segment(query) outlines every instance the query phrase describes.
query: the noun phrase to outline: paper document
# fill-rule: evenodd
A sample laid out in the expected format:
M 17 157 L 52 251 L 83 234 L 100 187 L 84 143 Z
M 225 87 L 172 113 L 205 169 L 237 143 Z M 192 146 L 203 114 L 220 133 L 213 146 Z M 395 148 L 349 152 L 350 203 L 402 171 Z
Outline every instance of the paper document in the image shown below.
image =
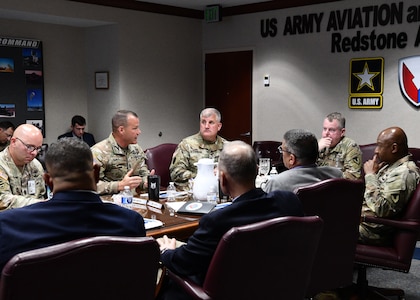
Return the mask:
M 174 202 L 166 202 L 166 206 L 170 207 L 176 211 L 174 212 L 177 212 L 179 208 L 185 204 L 187 202 L 185 201 L 176 201 Z
M 154 228 L 162 227 L 163 225 L 164 224 L 160 221 L 155 219 L 144 218 L 144 222 L 145 228 L 146 230 Z

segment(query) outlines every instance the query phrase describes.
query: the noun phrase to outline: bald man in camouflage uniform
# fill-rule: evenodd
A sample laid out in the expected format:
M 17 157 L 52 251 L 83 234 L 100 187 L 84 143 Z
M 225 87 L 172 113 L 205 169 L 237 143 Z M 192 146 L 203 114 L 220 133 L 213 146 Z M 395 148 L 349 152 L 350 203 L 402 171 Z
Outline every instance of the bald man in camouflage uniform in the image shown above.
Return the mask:
M 174 153 L 170 167 L 170 174 L 172 181 L 174 181 L 178 190 L 187 190 L 189 179 L 195 178 L 197 174 L 197 168 L 194 164 L 201 158 L 212 158 L 217 163 L 221 151 L 226 140 L 218 135 L 218 133 L 222 126 L 221 119 L 221 115 L 219 111 L 213 108 L 205 108 L 200 114 L 200 131 L 196 134 L 183 139 L 177 147 Z
M 411 156 L 408 152 L 408 145 L 406 135 L 402 129 L 398 127 L 392 127 L 382 131 L 377 138 L 377 144 L 373 158 L 364 164 L 365 178 L 366 186 L 362 211 L 362 216 L 375 216 L 383 218 L 394 218 L 399 216 L 406 206 L 418 184 L 420 179 L 419 169 L 414 162 L 410 160 Z M 384 225 L 362 222 L 359 227 L 360 236 L 359 239 L 362 243 L 373 244 L 389 244 L 391 240 L 393 232 L 392 228 Z
M 112 117 L 112 132 L 108 138 L 98 143 L 91 147 L 93 155 L 95 161 L 101 165 L 97 190 L 98 194 L 115 194 L 124 189 L 124 186 L 128 186 L 134 191 L 141 193 L 147 186 L 147 176 L 155 172 L 150 173 L 145 162 L 145 155 L 142 149 L 137 143 L 137 138 L 141 131 L 139 127 L 139 118 L 135 112 L 124 110 L 120 110 Z
M 349 179 L 361 179 L 362 157 L 362 153 L 355 141 L 345 136 L 345 118 L 339 113 L 335 112 L 328 115 L 324 120 L 323 125 L 322 138 L 318 141 L 319 155 L 317 162 L 317 166 L 331 166 L 340 168 L 343 173 L 343 177 Z
M 43 137 L 41 131 L 36 127 L 30 124 L 22 124 L 16 128 L 10 140 L 10 145 L 0 153 L 0 211 L 3 210 L 21 207 L 44 200 L 46 191 L 43 177 L 44 171 L 40 162 L 35 158 L 41 148 Z

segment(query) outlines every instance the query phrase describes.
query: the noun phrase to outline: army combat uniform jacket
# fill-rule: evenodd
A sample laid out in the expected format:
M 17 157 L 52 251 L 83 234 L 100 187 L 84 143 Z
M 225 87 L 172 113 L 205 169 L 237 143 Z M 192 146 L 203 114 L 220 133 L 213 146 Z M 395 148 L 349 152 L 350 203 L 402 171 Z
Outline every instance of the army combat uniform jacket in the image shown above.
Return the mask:
M 170 168 L 170 174 L 171 178 L 176 184 L 178 189 L 183 190 L 188 189 L 188 180 L 197 176 L 197 167 L 193 164 L 198 162 L 199 159 L 204 158 L 213 158 L 215 162 L 218 162 L 219 155 L 223 148 L 223 146 L 226 140 L 218 135 L 214 143 L 205 141 L 198 132 L 197 134 L 187 137 L 181 141 L 174 152 Z
M 419 170 L 413 161 L 410 161 L 410 155 L 407 155 L 391 165 L 387 165 L 381 168 L 377 174 L 369 174 L 365 175 L 366 186 L 362 211 L 362 217 L 365 215 L 386 218 L 398 217 L 401 212 L 405 207 L 417 186 L 420 178 Z M 388 242 L 392 236 L 392 228 L 378 224 L 362 222 L 359 227 L 360 237 L 361 241 L 378 244 L 379 243 L 383 244 Z
M 143 180 L 143 183 L 147 181 L 147 177 L 150 173 L 145 162 L 145 154 L 141 147 L 137 144 L 130 144 L 127 149 L 124 149 L 119 146 L 111 133 L 108 138 L 98 143 L 91 147 L 94 159 L 101 165 L 100 169 L 99 180 L 97 187 L 97 192 L 100 194 L 113 194 L 118 193 L 118 182 L 122 180 L 128 171 L 139 161 L 138 167 L 133 171 L 133 176 L 141 176 Z
M 347 137 L 343 137 L 339 143 L 333 148 L 325 148 L 319 153 L 319 157 L 317 163 L 318 166 L 327 166 L 336 167 L 340 168 L 343 173 L 343 177 L 349 179 L 361 179 L 362 157 L 362 153 L 359 147 L 356 142 L 351 139 Z
M 16 208 L 21 207 L 38 202 L 44 199 L 46 191 L 45 183 L 43 178 L 44 170 L 40 162 L 36 158 L 24 166 L 22 171 L 18 169 L 10 155 L 8 148 L 7 148 L 0 152 L 0 210 Z

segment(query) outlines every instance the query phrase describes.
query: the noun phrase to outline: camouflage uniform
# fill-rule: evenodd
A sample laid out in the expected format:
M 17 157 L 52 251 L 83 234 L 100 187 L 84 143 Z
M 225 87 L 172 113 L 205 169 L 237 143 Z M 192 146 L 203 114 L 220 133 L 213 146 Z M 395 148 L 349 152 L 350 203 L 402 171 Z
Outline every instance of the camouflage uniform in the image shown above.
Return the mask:
M 365 175 L 366 186 L 362 211 L 362 216 L 376 216 L 386 218 L 392 218 L 398 216 L 405 206 L 416 188 L 420 178 L 419 170 L 414 162 L 410 161 L 410 155 L 407 155 L 391 165 L 387 165 L 381 168 L 377 174 L 369 174 Z M 363 222 L 359 225 L 360 240 L 369 243 L 387 243 L 392 235 L 392 228 L 378 224 Z
M 91 147 L 94 159 L 101 164 L 99 179 L 97 186 L 97 192 L 100 194 L 113 194 L 118 193 L 118 182 L 122 180 L 128 171 L 139 161 L 139 165 L 133 173 L 133 176 L 141 176 L 143 180 L 143 183 L 147 181 L 147 177 L 150 173 L 145 162 L 145 155 L 141 147 L 137 144 L 130 144 L 127 149 L 124 149 L 119 146 L 111 133 L 108 138 L 98 143 Z M 143 184 L 140 187 L 142 190 Z
M 221 151 L 226 140 L 218 135 L 214 143 L 204 141 L 199 132 L 182 140 L 177 147 L 174 153 L 170 167 L 170 173 L 171 179 L 176 183 L 178 190 L 186 190 L 188 187 L 188 180 L 191 178 L 195 178 L 197 174 L 197 167 L 193 164 L 202 158 L 213 158 L 215 162 L 217 162 Z
M 333 148 L 325 148 L 319 152 L 319 157 L 316 164 L 319 166 L 326 166 L 339 167 L 343 173 L 343 177 L 349 179 L 361 179 L 362 157 L 362 153 L 358 145 L 351 139 L 347 137 L 343 137 L 339 143 Z
M 1 152 L 0 153 L 0 210 L 16 208 L 25 206 L 43 200 L 46 192 L 46 187 L 43 178 L 44 171 L 40 162 L 36 159 L 25 165 L 24 165 L 22 173 L 16 166 L 10 155 L 8 148 Z M 27 187 L 30 180 L 33 180 L 35 184 L 34 193 L 30 195 Z

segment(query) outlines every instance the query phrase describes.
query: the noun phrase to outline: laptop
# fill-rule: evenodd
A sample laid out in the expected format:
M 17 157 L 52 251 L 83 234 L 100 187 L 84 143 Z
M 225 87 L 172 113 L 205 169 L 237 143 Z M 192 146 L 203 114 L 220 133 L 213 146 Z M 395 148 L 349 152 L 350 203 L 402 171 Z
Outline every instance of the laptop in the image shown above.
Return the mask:
M 213 210 L 216 205 L 215 203 L 205 202 L 191 200 L 189 201 L 188 201 L 177 210 L 177 213 L 198 214 L 206 214 Z

